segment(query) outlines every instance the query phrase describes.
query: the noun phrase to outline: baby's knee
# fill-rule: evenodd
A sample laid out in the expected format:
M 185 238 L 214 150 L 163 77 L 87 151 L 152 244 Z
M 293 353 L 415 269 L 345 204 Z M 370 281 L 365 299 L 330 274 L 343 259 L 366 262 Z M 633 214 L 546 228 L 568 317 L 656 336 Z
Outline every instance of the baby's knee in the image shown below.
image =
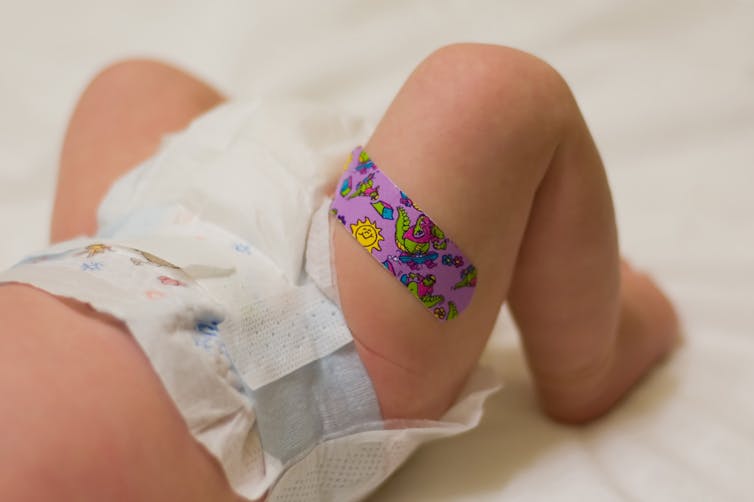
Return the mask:
M 399 94 L 384 120 L 387 125 L 400 123 L 402 128 L 411 127 L 411 137 L 416 151 L 435 151 L 442 145 L 443 165 L 454 171 L 446 175 L 499 181 L 529 187 L 539 182 L 554 152 L 578 117 L 578 109 L 564 80 L 551 66 L 532 55 L 507 47 L 479 44 L 454 44 L 437 50 L 420 63 Z M 431 170 L 438 169 L 434 164 L 425 166 Z
M 130 58 L 113 62 L 102 69 L 92 78 L 83 96 L 90 100 L 100 97 L 110 103 L 118 103 L 124 107 L 139 108 L 146 105 L 151 109 L 154 105 L 154 98 L 159 99 L 163 108 L 169 107 L 176 102 L 184 106 L 187 101 L 193 106 L 203 109 L 213 106 L 224 99 L 219 93 L 188 73 L 174 66 L 157 60 Z
M 91 80 L 89 85 L 89 89 L 96 88 L 113 88 L 125 90 L 147 78 L 153 80 L 155 77 L 162 78 L 179 70 L 165 63 L 156 60 L 146 59 L 128 58 L 113 62 L 100 69 Z
M 537 127 L 552 129 L 562 125 L 565 118 L 575 110 L 573 97 L 565 80 L 553 67 L 538 57 L 516 49 L 495 45 L 471 43 L 460 43 L 443 47 L 430 54 L 418 67 L 413 77 L 421 82 L 424 89 L 429 95 L 440 99 L 457 112 L 459 119 L 469 112 L 482 114 L 491 118 L 493 123 L 507 122 L 525 125 L 529 123 Z

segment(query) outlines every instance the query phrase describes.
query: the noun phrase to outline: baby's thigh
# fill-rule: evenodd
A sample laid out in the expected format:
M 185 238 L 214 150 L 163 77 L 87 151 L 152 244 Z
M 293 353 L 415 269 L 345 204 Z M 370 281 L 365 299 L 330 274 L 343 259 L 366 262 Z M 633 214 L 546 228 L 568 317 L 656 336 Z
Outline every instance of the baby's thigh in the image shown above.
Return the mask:
M 338 287 L 345 316 L 377 392 L 384 417 L 438 418 L 453 402 L 485 346 L 508 290 L 537 184 L 545 172 L 557 142 L 556 129 L 548 81 L 555 78 L 550 67 L 530 56 L 502 47 L 470 45 L 441 49 L 422 63 L 404 85 L 380 123 L 365 149 L 379 168 L 426 213 L 463 252 L 465 264 L 474 264 L 477 278 L 474 296 L 468 308 L 452 320 L 441 322 L 378 262 L 371 258 L 342 225 L 336 224 L 334 243 Z
M 230 490 L 219 466 L 193 439 L 149 363 L 125 327 L 116 320 L 94 312 L 85 304 L 61 299 L 27 286 L 11 284 L 0 286 L 0 400 L 3 410 L 0 416 L 0 427 L 3 431 L 3 446 L 0 450 L 0 500 L 232 500 Z

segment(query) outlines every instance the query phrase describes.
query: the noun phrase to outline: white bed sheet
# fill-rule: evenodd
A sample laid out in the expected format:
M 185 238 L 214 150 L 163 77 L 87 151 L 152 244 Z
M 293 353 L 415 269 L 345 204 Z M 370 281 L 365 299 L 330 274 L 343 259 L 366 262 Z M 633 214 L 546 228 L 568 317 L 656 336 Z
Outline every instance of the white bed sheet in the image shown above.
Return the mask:
M 603 154 L 614 192 L 624 252 L 638 265 L 653 272 L 677 302 L 686 330 L 686 345 L 615 412 L 588 428 L 558 426 L 539 415 L 509 316 L 503 315 L 485 357 L 506 378 L 506 389 L 491 399 L 481 428 L 461 437 L 426 447 L 372 498 L 376 501 L 551 501 L 659 501 L 754 500 L 754 110 L 754 4 L 750 0 L 664 1 L 539 0 L 430 1 L 424 0 L 294 2 L 193 2 L 133 0 L 129 2 L 3 2 L 0 29 L 0 265 L 6 267 L 46 242 L 57 159 L 66 121 L 85 82 L 105 63 L 127 56 L 153 56 L 177 63 L 211 81 L 232 96 L 290 96 L 311 98 L 377 118 L 412 67 L 434 48 L 454 41 L 483 41 L 515 46 L 542 56 L 560 70 L 571 84 Z

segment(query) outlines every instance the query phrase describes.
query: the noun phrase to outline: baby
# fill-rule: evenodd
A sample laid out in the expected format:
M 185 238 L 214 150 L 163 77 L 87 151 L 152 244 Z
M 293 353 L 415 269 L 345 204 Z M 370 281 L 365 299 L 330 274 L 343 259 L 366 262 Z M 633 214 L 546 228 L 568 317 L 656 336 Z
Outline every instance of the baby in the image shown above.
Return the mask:
M 558 422 L 582 424 L 607 413 L 678 341 L 678 323 L 671 304 L 650 279 L 620 260 L 611 196 L 600 157 L 568 86 L 551 67 L 531 55 L 500 46 L 461 44 L 442 48 L 423 61 L 406 81 L 362 150 L 357 150 L 340 179 L 328 176 L 330 251 L 337 296 L 330 296 L 345 324 L 385 430 L 442 418 L 459 399 L 480 357 L 503 303 L 507 301 L 517 324 L 543 411 Z M 157 361 L 161 356 L 136 343 L 130 319 L 109 309 L 95 309 L 86 301 L 31 287 L 32 280 L 14 279 L 0 287 L 0 338 L 0 399 L 5 405 L 0 421 L 6 439 L 0 451 L 0 497 L 4 500 L 239 500 L 256 492 L 243 488 L 205 439 L 200 441 Z M 98 234 L 96 211 L 114 181 L 156 152 L 161 138 L 224 103 L 220 93 L 181 71 L 157 62 L 136 60 L 118 63 L 99 74 L 85 91 L 71 119 L 63 148 L 51 233 L 52 243 Z M 165 288 L 189 286 L 201 278 L 151 250 L 123 248 L 124 262 L 152 271 Z M 256 387 L 248 382 L 234 383 L 237 392 L 251 394 L 260 427 L 264 425 L 262 384 Z M 91 238 L 82 253 L 70 251 L 70 260 L 113 251 L 117 247 Z M 210 320 L 196 328 L 206 334 L 224 325 Z M 261 430 L 268 474 L 275 470 Z M 296 465 L 306 452 L 295 450 L 286 466 Z

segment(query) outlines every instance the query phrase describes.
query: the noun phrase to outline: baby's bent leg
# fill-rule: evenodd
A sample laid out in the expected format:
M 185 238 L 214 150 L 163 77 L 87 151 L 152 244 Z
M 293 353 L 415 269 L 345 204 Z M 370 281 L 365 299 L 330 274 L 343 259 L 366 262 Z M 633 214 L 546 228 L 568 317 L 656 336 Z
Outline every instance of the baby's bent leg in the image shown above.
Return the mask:
M 51 234 L 52 243 L 81 235 L 92 235 L 96 229 L 96 210 L 113 181 L 153 153 L 164 135 L 184 128 L 194 118 L 222 102 L 223 96 L 207 84 L 172 66 L 151 60 L 125 60 L 110 65 L 95 77 L 81 96 L 69 124 L 62 150 L 55 203 L 52 217 Z
M 456 319 L 440 324 L 392 278 L 379 267 L 342 228 L 336 228 L 334 240 L 338 284 L 344 311 L 387 417 L 438 417 L 451 404 L 483 349 L 503 301 L 510 295 L 536 382 L 547 412 L 566 421 L 599 415 L 637 379 L 664 349 L 659 346 L 641 349 L 643 359 L 631 356 L 627 369 L 615 349 L 620 303 L 619 257 L 611 199 L 601 162 L 572 95 L 559 75 L 540 60 L 514 50 L 494 46 L 460 45 L 441 49 L 421 64 L 401 89 L 365 149 L 373 159 L 459 246 L 479 271 L 473 304 Z M 615 366 L 622 375 L 609 375 L 621 385 L 597 386 Z M 572 385 L 552 385 L 565 379 Z

